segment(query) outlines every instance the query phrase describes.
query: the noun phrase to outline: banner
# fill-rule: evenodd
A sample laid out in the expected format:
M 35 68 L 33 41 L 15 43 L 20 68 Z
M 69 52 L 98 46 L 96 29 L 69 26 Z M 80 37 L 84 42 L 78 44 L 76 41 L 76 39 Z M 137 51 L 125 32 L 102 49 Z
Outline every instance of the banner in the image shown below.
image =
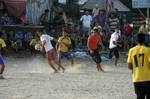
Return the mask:
M 132 0 L 132 7 L 135 8 L 150 8 L 150 0 Z
M 26 12 L 26 4 L 27 0 L 4 0 L 4 2 L 5 4 L 9 15 L 16 16 L 14 17 L 21 18 L 23 16 L 25 16 Z

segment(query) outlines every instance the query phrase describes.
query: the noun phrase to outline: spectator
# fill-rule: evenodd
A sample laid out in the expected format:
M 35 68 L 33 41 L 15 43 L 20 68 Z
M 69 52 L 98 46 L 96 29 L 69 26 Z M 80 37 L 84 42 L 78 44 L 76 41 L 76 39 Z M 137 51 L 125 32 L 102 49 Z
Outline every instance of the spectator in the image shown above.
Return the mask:
M 129 23 L 127 23 L 124 25 L 123 32 L 126 36 L 131 36 L 133 32 L 133 27 L 131 27 Z
M 0 21 L 1 19 L 0 23 L 3 25 L 8 25 L 10 20 L 10 16 L 9 18 L 8 13 L 3 13 L 5 14 L 1 17 Z
M 104 29 L 106 22 L 106 14 L 105 16 L 104 11 L 98 11 L 100 12 L 96 15 L 94 19 L 96 23 L 102 27 L 102 29 Z
M 110 32 L 114 32 L 117 27 L 120 27 L 118 26 L 119 24 L 119 18 L 118 20 L 117 16 L 115 12 L 112 12 L 109 17 L 108 20 L 109 33 Z
M 85 36 L 88 36 L 91 30 L 91 26 L 92 20 L 91 14 L 90 16 L 88 11 L 87 10 L 83 16 L 81 16 L 80 21 L 82 22 L 82 26 L 83 32 Z
M 12 45 L 13 50 L 14 48 L 15 53 L 16 53 L 20 54 L 20 52 L 22 49 L 22 41 L 18 39 L 19 40 L 16 40 Z
M 35 50 L 35 46 L 36 44 L 40 44 L 40 42 L 39 38 L 35 36 L 36 37 L 31 38 L 33 39 L 31 40 L 29 46 L 30 44 L 30 49 L 31 55 L 35 55 L 37 51 Z
M 98 15 L 100 9 L 98 3 L 97 5 L 96 3 L 95 8 L 93 8 L 92 15 L 94 17 Z
M 44 28 L 48 30 L 49 28 L 49 16 L 48 18 L 49 14 L 49 10 L 47 8 L 44 13 L 41 15 L 40 20 L 41 24 L 46 27 Z
M 146 26 L 146 22 L 143 22 L 139 29 L 139 33 L 148 33 L 148 27 Z
M 29 25 L 30 23 L 26 16 L 22 16 L 21 19 L 20 19 L 23 25 Z
M 47 8 L 44 13 L 41 15 L 40 20 L 41 24 L 44 25 L 44 26 L 49 24 L 48 16 L 49 12 L 49 10 Z
M 23 32 L 21 31 L 17 31 L 15 34 L 15 40 L 19 40 L 18 39 L 22 41 L 23 41 L 24 37 Z
M 25 49 L 29 49 L 29 44 L 33 37 L 33 36 L 31 32 L 27 32 L 24 36 L 24 43 Z

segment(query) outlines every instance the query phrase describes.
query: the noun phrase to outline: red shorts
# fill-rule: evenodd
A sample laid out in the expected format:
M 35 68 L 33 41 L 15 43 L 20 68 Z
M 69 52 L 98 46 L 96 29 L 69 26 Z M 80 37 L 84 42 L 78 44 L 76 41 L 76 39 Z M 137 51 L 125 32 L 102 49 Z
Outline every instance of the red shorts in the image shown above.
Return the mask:
M 46 53 L 46 58 L 49 60 L 54 60 L 57 56 L 56 50 L 54 49 L 52 49 L 47 52 Z

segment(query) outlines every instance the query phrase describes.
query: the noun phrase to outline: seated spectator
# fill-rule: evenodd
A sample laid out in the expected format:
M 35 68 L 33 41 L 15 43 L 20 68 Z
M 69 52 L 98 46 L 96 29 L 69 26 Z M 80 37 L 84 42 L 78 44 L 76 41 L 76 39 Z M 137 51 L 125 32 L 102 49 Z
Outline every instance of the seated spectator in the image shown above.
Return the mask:
M 25 25 L 29 25 L 30 23 L 28 19 L 27 20 L 26 16 L 22 16 L 21 19 L 22 24 Z
M 31 40 L 29 46 L 30 44 L 30 47 L 31 55 L 35 55 L 37 51 L 35 50 L 35 46 L 36 44 L 40 44 L 40 42 L 39 38 L 35 36 L 36 37 L 31 38 L 33 39 Z
M 15 34 L 15 40 L 19 40 L 18 39 L 22 41 L 23 41 L 24 37 L 23 32 L 21 31 L 17 31 Z
M 3 38 L 6 43 L 8 39 L 8 36 L 5 30 L 2 30 L 2 38 Z
M 23 47 L 24 45 L 25 49 L 29 49 L 30 47 L 29 46 L 31 39 L 32 41 L 33 35 L 31 32 L 27 32 L 24 36 Z
M 8 25 L 10 20 L 10 16 L 9 18 L 8 13 L 4 13 L 3 17 L 2 15 L 0 19 L 0 24 L 4 25 Z
M 13 42 L 15 39 L 14 35 L 15 37 L 14 32 L 15 31 L 10 31 L 8 32 L 8 36 L 9 46 L 8 44 L 9 50 L 12 46 Z
M 19 53 L 22 49 L 22 41 L 18 39 L 18 40 L 13 43 L 12 47 L 16 53 Z
M 2 30 L 2 37 L 5 42 L 7 46 L 5 50 L 5 55 L 8 55 L 9 51 L 8 53 L 8 50 L 10 43 L 9 41 L 7 32 L 4 30 Z
M 45 26 L 47 26 L 49 23 L 48 14 L 49 16 L 49 10 L 47 8 L 44 13 L 41 15 L 40 20 L 41 24 Z

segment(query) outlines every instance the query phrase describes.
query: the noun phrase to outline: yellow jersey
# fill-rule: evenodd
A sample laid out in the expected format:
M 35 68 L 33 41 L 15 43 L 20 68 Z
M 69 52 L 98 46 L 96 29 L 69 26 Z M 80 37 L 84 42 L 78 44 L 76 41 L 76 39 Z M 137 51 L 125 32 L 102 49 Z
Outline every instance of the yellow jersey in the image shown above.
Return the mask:
M 139 32 L 146 33 L 148 30 L 148 28 L 143 26 L 144 25 L 140 26 L 139 31 Z
M 143 45 L 138 45 L 130 49 L 128 54 L 128 58 L 127 62 L 132 64 L 133 68 L 132 78 L 133 82 L 141 82 L 150 81 L 150 48 L 147 47 Z
M 36 39 L 32 39 L 30 42 L 30 46 L 35 46 L 36 44 L 40 44 L 40 41 Z
M 58 51 L 65 52 L 69 51 L 69 47 L 71 44 L 71 39 L 68 37 L 63 37 L 63 36 L 58 39 L 59 46 L 58 47 Z
M 6 47 L 6 45 L 5 41 L 1 38 L 0 39 L 0 44 L 2 48 Z

